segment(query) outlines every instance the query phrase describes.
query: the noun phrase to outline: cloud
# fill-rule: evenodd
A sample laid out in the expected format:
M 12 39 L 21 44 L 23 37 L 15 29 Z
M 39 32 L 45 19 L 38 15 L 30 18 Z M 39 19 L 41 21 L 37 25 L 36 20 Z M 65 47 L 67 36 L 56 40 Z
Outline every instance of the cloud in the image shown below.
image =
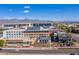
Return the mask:
M 25 10 L 24 13 L 28 13 L 29 11 L 30 10 Z
M 24 6 L 24 8 L 30 8 L 30 6 Z

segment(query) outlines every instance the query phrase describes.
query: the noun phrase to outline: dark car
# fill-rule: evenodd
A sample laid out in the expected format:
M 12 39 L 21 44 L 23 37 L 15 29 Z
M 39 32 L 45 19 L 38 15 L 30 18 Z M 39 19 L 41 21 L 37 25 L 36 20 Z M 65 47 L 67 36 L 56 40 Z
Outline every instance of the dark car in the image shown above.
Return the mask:
M 1 48 L 0 48 L 1 51 L 3 49 Z
M 70 53 L 70 55 L 75 55 L 75 53 Z

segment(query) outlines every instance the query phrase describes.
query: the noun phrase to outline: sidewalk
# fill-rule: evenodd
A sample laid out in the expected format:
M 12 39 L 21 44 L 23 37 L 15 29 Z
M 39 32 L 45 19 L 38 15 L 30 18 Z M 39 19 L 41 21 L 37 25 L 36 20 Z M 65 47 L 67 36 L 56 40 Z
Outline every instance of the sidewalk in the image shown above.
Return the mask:
M 31 48 L 1 48 L 4 50 L 18 50 L 16 49 L 21 50 L 55 50 L 59 48 L 55 47 L 51 48 L 47 47 L 33 47 Z

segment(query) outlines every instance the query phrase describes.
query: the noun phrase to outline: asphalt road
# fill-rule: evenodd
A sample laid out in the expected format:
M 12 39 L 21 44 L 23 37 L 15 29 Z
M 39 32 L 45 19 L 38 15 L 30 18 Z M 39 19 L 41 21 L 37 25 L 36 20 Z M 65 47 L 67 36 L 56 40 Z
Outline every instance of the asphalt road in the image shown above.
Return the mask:
M 42 55 L 40 54 L 45 55 L 69 55 L 71 53 L 78 53 L 79 51 L 79 50 L 65 50 L 61 49 L 57 50 L 21 50 L 17 51 L 15 50 L 11 50 L 5 49 L 7 50 L 0 50 L 0 54 L 3 55 L 30 55 L 28 54 L 33 55 Z

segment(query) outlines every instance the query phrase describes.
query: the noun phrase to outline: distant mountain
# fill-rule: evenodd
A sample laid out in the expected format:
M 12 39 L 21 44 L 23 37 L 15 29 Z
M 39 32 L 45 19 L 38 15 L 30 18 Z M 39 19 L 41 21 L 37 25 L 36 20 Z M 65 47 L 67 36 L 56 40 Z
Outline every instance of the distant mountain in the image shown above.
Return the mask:
M 70 23 L 79 23 L 79 21 L 63 21 L 61 22 Z

